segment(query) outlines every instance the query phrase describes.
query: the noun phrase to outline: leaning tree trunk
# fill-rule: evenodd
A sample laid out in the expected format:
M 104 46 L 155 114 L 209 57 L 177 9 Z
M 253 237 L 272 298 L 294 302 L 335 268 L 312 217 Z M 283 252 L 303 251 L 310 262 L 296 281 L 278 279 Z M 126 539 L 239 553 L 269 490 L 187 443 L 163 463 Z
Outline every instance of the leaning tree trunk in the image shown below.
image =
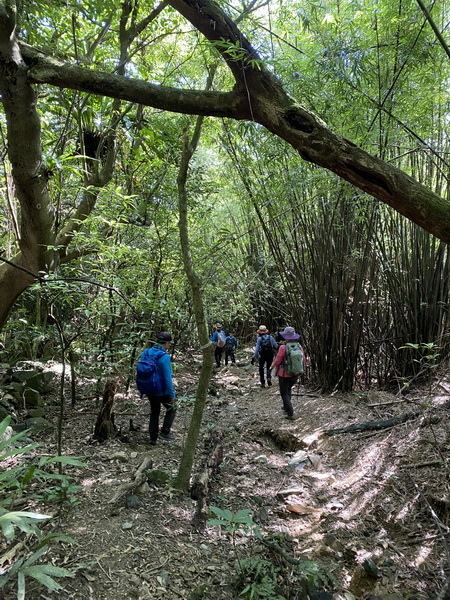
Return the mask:
M 184 267 L 191 290 L 194 313 L 200 343 L 203 355 L 203 359 L 193 412 L 177 475 L 174 481 L 174 486 L 183 491 L 188 490 L 197 443 L 213 365 L 213 346 L 209 339 L 205 317 L 200 282 L 199 278 L 194 269 L 192 264 L 189 244 L 187 196 L 186 185 L 190 160 L 196 150 L 199 140 L 204 117 L 198 117 L 192 139 L 189 143 L 186 129 L 184 133 L 184 143 L 177 180 L 178 190 L 179 222 L 179 228 L 181 247 Z M 207 87 L 211 85 L 213 74 L 209 75 Z

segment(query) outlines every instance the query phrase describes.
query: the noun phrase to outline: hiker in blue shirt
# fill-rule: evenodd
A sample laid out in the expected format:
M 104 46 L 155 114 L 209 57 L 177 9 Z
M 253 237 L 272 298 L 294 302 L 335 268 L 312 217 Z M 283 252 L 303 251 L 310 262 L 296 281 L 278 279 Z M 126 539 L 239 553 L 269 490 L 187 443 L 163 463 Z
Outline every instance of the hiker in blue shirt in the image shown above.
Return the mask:
M 262 324 L 257 331 L 258 337 L 253 357 L 252 358 L 252 366 L 254 363 L 256 358 L 258 358 L 260 382 L 261 387 L 265 387 L 265 375 L 267 378 L 267 385 L 272 386 L 272 378 L 270 366 L 272 363 L 275 353 L 278 348 L 278 345 L 273 336 L 269 335 L 269 330 Z
M 225 365 L 228 365 L 229 358 L 234 365 L 236 363 L 235 354 L 235 349 L 238 345 L 238 341 L 231 331 L 226 338 L 225 345 Z
M 141 393 L 145 393 L 149 400 L 151 412 L 150 413 L 149 427 L 150 445 L 156 445 L 158 436 L 167 441 L 174 439 L 174 435 L 170 431 L 176 415 L 176 410 L 175 406 L 176 398 L 172 378 L 172 369 L 170 357 L 168 353 L 168 349 L 172 340 L 170 333 L 164 331 L 157 334 L 156 343 L 149 349 L 145 351 L 150 359 L 154 358 L 157 366 L 157 378 L 154 384 L 158 383 L 158 388 L 155 392 L 143 391 L 146 386 L 140 388 Z M 161 429 L 159 432 L 159 420 L 161 409 L 161 405 L 165 407 L 166 411 Z
M 223 329 L 221 323 L 216 323 L 215 330 L 210 338 L 211 341 L 216 343 L 215 354 L 216 367 L 221 367 L 221 358 L 224 350 L 227 334 Z

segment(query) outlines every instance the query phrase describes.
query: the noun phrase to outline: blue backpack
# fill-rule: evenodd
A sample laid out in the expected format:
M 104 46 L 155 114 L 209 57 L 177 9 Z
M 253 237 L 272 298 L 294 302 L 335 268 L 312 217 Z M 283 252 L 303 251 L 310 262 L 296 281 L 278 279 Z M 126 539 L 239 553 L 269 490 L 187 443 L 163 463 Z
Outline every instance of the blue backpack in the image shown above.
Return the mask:
M 273 353 L 274 351 L 270 337 L 268 334 L 263 334 L 261 337 L 260 348 L 260 352 L 259 350 L 260 355 L 265 355 Z
M 150 349 L 146 349 L 142 354 L 137 365 L 136 372 L 136 384 L 140 393 L 149 396 L 155 396 L 162 395 L 163 393 L 164 382 L 159 372 L 157 363 L 162 356 L 167 353 L 163 349 L 150 353 Z

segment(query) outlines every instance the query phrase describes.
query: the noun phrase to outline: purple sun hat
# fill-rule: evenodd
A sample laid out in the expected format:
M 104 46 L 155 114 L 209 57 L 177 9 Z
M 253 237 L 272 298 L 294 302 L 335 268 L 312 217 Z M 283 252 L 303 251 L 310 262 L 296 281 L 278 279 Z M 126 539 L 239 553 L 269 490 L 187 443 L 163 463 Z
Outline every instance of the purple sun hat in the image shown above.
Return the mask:
M 284 339 L 289 340 L 295 340 L 301 338 L 300 334 L 296 333 L 294 327 L 287 326 L 284 330 L 279 332 L 279 333 Z

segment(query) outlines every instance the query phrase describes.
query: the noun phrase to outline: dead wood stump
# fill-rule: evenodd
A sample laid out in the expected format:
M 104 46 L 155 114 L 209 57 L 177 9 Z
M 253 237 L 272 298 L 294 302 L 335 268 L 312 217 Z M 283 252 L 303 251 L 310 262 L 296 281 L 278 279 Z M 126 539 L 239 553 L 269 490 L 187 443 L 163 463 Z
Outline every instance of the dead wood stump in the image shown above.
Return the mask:
M 379 421 L 374 421 L 356 424 L 345 427 L 333 429 L 324 430 L 325 435 L 331 436 L 339 434 L 350 433 L 354 433 L 371 430 L 381 430 L 405 423 L 410 420 L 418 418 L 425 415 L 429 419 L 433 418 L 435 415 L 429 416 L 430 412 L 434 412 L 440 410 L 446 410 L 450 409 L 450 400 L 440 405 L 431 408 L 426 411 L 422 410 L 413 411 L 390 419 Z
M 142 484 L 147 481 L 147 471 L 153 467 L 153 460 L 148 456 L 144 458 L 144 459 L 133 474 L 131 481 L 122 484 L 116 491 L 113 496 L 108 502 L 109 504 L 115 502 L 121 498 L 124 494 L 130 491 L 134 490 Z
M 200 471 L 194 478 L 192 483 L 190 492 L 191 498 L 197 501 L 197 507 L 192 522 L 193 527 L 198 530 L 204 527 L 208 514 L 208 509 L 211 487 L 211 481 L 213 477 L 218 471 L 223 458 L 223 439 L 224 435 L 222 431 L 217 430 L 212 432 L 210 437 L 205 444 L 210 452 L 206 458 Z
M 97 418 L 94 430 L 93 438 L 102 442 L 107 439 L 114 438 L 117 433 L 117 428 L 114 422 L 114 413 L 113 409 L 114 401 L 114 397 L 118 388 L 118 382 L 115 380 L 108 380 L 105 385 L 102 402 L 102 406 Z

